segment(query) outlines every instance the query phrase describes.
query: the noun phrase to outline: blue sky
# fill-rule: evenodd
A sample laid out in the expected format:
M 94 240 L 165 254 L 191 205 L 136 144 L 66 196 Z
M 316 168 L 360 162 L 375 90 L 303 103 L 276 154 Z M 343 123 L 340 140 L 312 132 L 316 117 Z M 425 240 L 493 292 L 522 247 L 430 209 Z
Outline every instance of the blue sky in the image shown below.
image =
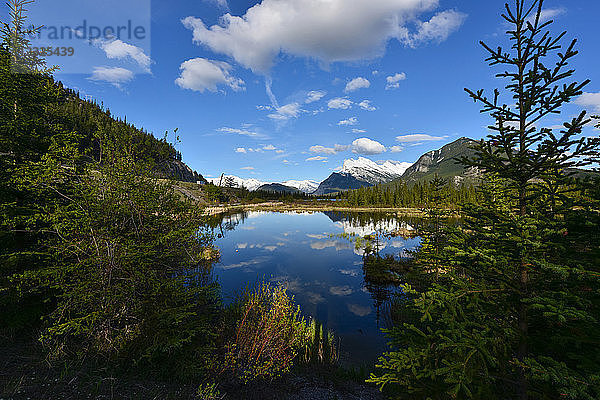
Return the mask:
M 138 1 L 127 11 L 149 16 L 147 39 L 138 43 L 126 40 L 93 42 L 81 56 L 88 65 L 71 74 L 68 65 L 56 77 L 85 95 L 100 101 L 114 113 L 160 136 L 177 128 L 182 142 L 177 145 L 186 163 L 207 177 L 223 173 L 270 181 L 293 179 L 324 179 L 347 158 L 363 156 L 376 160 L 415 161 L 421 154 L 463 136 L 483 138 L 489 119 L 464 93 L 463 87 L 493 89 L 503 83 L 492 78 L 496 71 L 484 63 L 485 53 L 477 41 L 482 40 L 493 47 L 506 43 L 506 26 L 499 16 L 505 1 L 489 0 L 280 0 L 242 1 L 232 0 Z M 565 119 L 584 109 L 600 112 L 600 42 L 596 39 L 600 2 L 591 0 L 545 1 L 545 13 L 556 21 L 552 30 L 567 30 L 567 38 L 578 38 L 580 54 L 573 63 L 577 80 L 592 79 L 583 97 L 563 110 Z M 42 21 L 50 2 L 41 0 L 31 10 Z M 52 2 L 54 9 L 64 8 L 83 15 L 92 10 L 79 10 L 61 0 Z M 561 123 L 560 118 L 545 121 L 552 126 Z M 126 7 L 130 0 L 118 2 L 117 7 Z M 598 134 L 591 126 L 585 134 Z M 229 24 L 222 18 L 229 13 Z

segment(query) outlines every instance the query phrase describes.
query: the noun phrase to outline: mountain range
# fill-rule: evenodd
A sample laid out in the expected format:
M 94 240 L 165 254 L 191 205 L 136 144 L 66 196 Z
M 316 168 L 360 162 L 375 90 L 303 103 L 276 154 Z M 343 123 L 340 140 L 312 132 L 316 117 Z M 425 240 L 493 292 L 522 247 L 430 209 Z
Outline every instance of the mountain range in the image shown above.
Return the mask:
M 463 156 L 472 157 L 474 153 L 470 146 L 476 142 L 468 138 L 462 137 L 436 150 L 430 151 L 424 154 L 414 163 L 391 161 L 376 162 L 363 157 L 345 160 L 341 168 L 320 183 L 313 180 L 290 180 L 282 182 L 264 182 L 253 178 L 245 179 L 232 175 L 224 175 L 223 179 L 219 178 L 212 178 L 207 180 L 217 185 L 224 185 L 226 181 L 234 187 L 243 187 L 251 191 L 262 190 L 293 193 L 298 191 L 316 195 L 323 195 L 366 187 L 401 179 L 409 183 L 413 183 L 431 180 L 435 175 L 452 180 L 454 184 L 470 183 L 476 180 L 480 172 L 471 168 L 467 169 L 455 162 L 455 158 Z
M 272 182 L 265 182 L 252 178 L 246 179 L 231 175 L 224 175 L 222 180 L 219 176 L 219 178 L 209 178 L 208 181 L 216 185 L 225 185 L 225 181 L 229 178 L 233 184 L 234 187 L 241 188 L 245 188 L 251 191 L 259 190 L 261 187 L 266 186 L 260 190 L 279 191 L 275 189 L 289 189 L 300 191 L 306 193 L 312 193 L 319 187 L 319 182 L 311 180 L 288 180 L 280 183 Z M 276 183 L 278 186 L 273 186 L 269 188 L 268 186 Z
M 386 183 L 401 177 L 407 168 L 411 166 L 411 163 L 392 161 L 386 161 L 382 163 L 377 163 L 362 156 L 357 159 L 351 159 L 345 160 L 340 171 L 332 173 L 327 179 L 323 181 L 313 193 L 316 195 L 324 195 L 341 191 L 356 189 L 366 186 L 372 186 L 381 183 Z

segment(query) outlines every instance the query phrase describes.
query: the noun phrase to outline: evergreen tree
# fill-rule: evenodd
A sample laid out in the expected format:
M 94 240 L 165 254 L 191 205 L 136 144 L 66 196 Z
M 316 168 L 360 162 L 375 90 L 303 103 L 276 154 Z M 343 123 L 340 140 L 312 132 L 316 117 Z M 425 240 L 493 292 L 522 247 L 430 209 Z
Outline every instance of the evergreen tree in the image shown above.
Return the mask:
M 562 105 L 579 95 L 587 82 L 561 84 L 572 76 L 574 71 L 565 69 L 576 53 L 574 40 L 562 53 L 560 44 L 565 32 L 554 38 L 548 30 L 551 21 L 541 22 L 543 0 L 516 0 L 513 7 L 507 6 L 503 18 L 513 27 L 508 32 L 512 45 L 509 51 L 484 46 L 490 54 L 488 61 L 503 68 L 497 77 L 508 80 L 504 93 L 496 89 L 491 100 L 481 91 L 467 91 L 495 120 L 491 134 L 475 146 L 476 158 L 461 160 L 466 166 L 475 167 L 486 173 L 480 203 L 465 207 L 463 226 L 449 230 L 449 240 L 445 250 L 445 273 L 426 291 L 418 292 L 407 285 L 405 307 L 420 316 L 390 330 L 393 350 L 381 359 L 381 372 L 370 379 L 380 385 L 397 384 L 399 392 L 440 399 L 462 397 L 482 398 L 593 399 L 600 395 L 599 314 L 599 267 L 597 260 L 599 243 L 575 234 L 585 229 L 596 234 L 598 226 L 597 210 L 575 193 L 572 169 L 598 161 L 599 139 L 579 136 L 587 120 L 584 112 L 564 125 L 558 133 L 549 128 L 539 128 L 546 116 L 558 113 Z M 548 61 L 555 54 L 556 62 Z
M 39 299 L 23 298 L 20 306 L 16 306 L 15 294 L 8 281 L 9 276 L 44 263 L 45 256 L 38 243 L 44 235 L 42 224 L 38 223 L 44 198 L 19 182 L 18 175 L 32 165 L 41 161 L 49 149 L 56 144 L 69 139 L 58 124 L 53 124 L 47 113 L 58 100 L 58 93 L 49 74 L 52 70 L 45 67 L 45 61 L 29 50 L 28 35 L 35 33 L 37 29 L 25 30 L 24 7 L 30 2 L 25 0 L 12 0 L 7 3 L 11 21 L 0 23 L 0 231 L 0 326 L 17 327 L 35 319 L 40 306 Z M 34 314 L 30 319 L 30 311 Z

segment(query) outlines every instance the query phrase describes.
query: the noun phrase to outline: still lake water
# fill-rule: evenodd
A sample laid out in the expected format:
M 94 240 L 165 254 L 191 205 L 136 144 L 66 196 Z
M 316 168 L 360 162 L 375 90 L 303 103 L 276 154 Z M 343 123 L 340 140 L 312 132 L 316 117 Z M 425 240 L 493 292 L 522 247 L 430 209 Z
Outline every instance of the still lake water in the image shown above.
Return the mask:
M 219 264 L 215 264 L 215 274 L 222 288 L 226 303 L 230 301 L 237 291 L 260 280 L 285 283 L 306 316 L 311 316 L 322 322 L 340 338 L 340 360 L 345 365 L 372 365 L 386 348 L 386 339 L 380 329 L 386 326 L 381 303 L 375 302 L 376 294 L 371 285 L 369 290 L 364 280 L 362 250 L 342 234 L 361 236 L 393 231 L 399 228 L 412 229 L 414 221 L 388 214 L 323 212 L 303 213 L 248 212 L 223 216 L 215 226 L 215 232 L 220 237 L 215 241 L 222 254 Z M 381 254 L 401 255 L 418 245 L 419 239 L 405 239 L 397 237 L 383 240 L 379 246 Z

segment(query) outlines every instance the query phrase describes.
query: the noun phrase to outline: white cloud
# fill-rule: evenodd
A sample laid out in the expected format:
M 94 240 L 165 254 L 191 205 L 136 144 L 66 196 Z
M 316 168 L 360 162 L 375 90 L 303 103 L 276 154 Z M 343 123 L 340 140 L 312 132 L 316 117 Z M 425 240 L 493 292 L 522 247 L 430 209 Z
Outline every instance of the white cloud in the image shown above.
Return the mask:
M 574 103 L 581 106 L 586 107 L 593 107 L 596 112 L 600 112 L 600 92 L 595 93 L 585 92 L 575 100 Z
M 351 117 L 345 120 L 342 120 L 337 123 L 338 126 L 353 126 L 357 124 L 358 122 L 357 118 L 355 117 Z
M 329 0 L 264 0 L 248 9 L 243 16 L 235 16 L 228 13 L 222 16 L 218 25 L 207 27 L 201 19 L 190 16 L 182 20 L 183 25 L 193 31 L 193 42 L 206 46 L 215 52 L 230 56 L 240 64 L 258 73 L 267 75 L 281 53 L 319 60 L 324 63 L 370 59 L 383 55 L 388 41 L 395 38 L 412 47 L 428 40 L 443 40 L 462 23 L 465 15 L 454 11 L 447 11 L 436 14 L 429 22 L 420 22 L 417 17 L 422 13 L 429 12 L 438 7 L 439 0 Z M 415 24 L 419 28 L 412 35 L 407 27 Z
M 262 153 L 265 151 L 274 151 L 279 154 L 284 153 L 284 151 L 282 150 L 277 150 L 276 146 L 271 145 L 267 145 L 260 148 L 245 148 L 241 147 L 236 149 L 236 152 L 241 153 Z
M 372 72 L 372 76 L 373 74 L 374 76 L 379 74 L 379 71 L 377 70 L 373 70 Z
M 256 137 L 260 136 L 258 133 L 244 129 L 233 128 L 227 127 L 223 127 L 216 130 L 219 132 L 236 134 L 245 136 Z
M 405 29 L 399 36 L 401 41 L 408 46 L 414 48 L 421 44 L 432 41 L 440 43 L 448 38 L 450 34 L 457 30 L 464 22 L 467 16 L 466 14 L 453 10 L 448 10 L 435 14 L 428 22 L 418 22 L 418 29 L 416 33 L 411 33 Z
M 392 89 L 396 89 L 400 87 L 400 81 L 406 80 L 407 78 L 406 74 L 403 72 L 401 73 L 397 73 L 394 75 L 388 76 L 386 79 L 387 84 L 386 85 L 386 90 Z
M 346 98 L 341 98 L 337 97 L 339 98 L 335 98 L 328 101 L 328 108 L 333 109 L 348 109 L 352 106 L 353 102 L 350 100 Z
M 382 153 L 386 151 L 385 146 L 378 142 L 368 138 L 360 138 L 353 141 L 352 146 L 352 152 L 357 154 L 366 155 L 373 155 Z
M 367 306 L 362 306 L 355 304 L 348 304 L 347 306 L 349 311 L 356 315 L 360 317 L 364 317 L 368 315 L 372 312 L 371 308 Z
M 129 44 L 118 39 L 111 41 L 105 41 L 101 42 L 100 46 L 109 59 L 124 59 L 129 57 L 133 60 L 142 68 L 147 72 L 150 72 L 150 67 L 152 60 L 145 54 L 144 50 L 136 46 Z
M 350 286 L 347 285 L 343 285 L 345 286 L 336 286 L 330 287 L 330 292 L 332 295 L 341 296 L 346 296 L 350 295 L 355 292 L 353 290 Z
M 370 81 L 362 77 L 357 77 L 348 82 L 345 88 L 345 92 L 348 93 L 358 90 L 362 88 L 369 88 L 370 86 Z
M 353 133 L 365 133 L 366 131 L 367 130 L 354 128 L 352 130 Z
M 328 93 L 324 91 L 311 91 L 307 93 L 307 97 L 305 101 L 306 104 L 312 103 L 318 101 L 322 98 Z
M 316 156 L 308 158 L 307 157 L 306 161 L 327 161 L 327 157 L 321 156 Z
M 274 120 L 282 121 L 286 121 L 292 118 L 296 118 L 301 111 L 299 103 L 291 103 L 280 107 L 276 108 L 275 112 L 268 115 L 268 117 Z
M 180 66 L 181 73 L 179 77 L 175 80 L 176 84 L 182 88 L 200 92 L 202 93 L 206 90 L 216 93 L 218 85 L 224 85 L 229 86 L 232 90 L 237 91 L 245 90 L 245 82 L 241 79 L 231 76 L 230 71 L 233 68 L 228 63 L 219 61 L 210 60 L 203 58 L 195 58 L 183 62 Z
M 390 151 L 393 153 L 398 153 L 403 151 L 403 147 L 401 146 L 396 146 L 398 145 L 390 147 Z
M 333 239 L 328 240 L 321 240 L 313 242 L 310 245 L 311 248 L 317 250 L 323 250 L 329 248 L 334 248 L 338 251 L 342 250 L 349 249 L 353 247 L 349 241 L 343 240 Z
M 335 144 L 334 147 L 327 147 L 320 145 L 310 146 L 309 151 L 314 153 L 321 154 L 333 155 L 338 153 L 340 152 L 347 151 L 350 147 L 349 145 L 345 145 Z
M 366 111 L 375 111 L 377 108 L 373 106 L 369 100 L 364 100 L 359 103 L 358 104 L 360 108 Z
M 309 148 L 309 151 L 319 154 L 327 154 L 332 155 L 336 154 L 336 152 L 334 148 L 330 148 L 320 145 L 314 145 Z
M 256 168 L 249 166 L 245 166 L 247 167 L 242 167 L 239 169 L 246 170 L 253 170 Z
M 118 67 L 94 67 L 91 77 L 88 79 L 95 81 L 102 81 L 110 83 L 116 87 L 121 88 L 121 85 L 128 82 L 132 80 L 134 75 L 133 72 L 127 69 Z
M 563 7 L 557 8 L 551 8 L 543 9 L 540 16 L 540 22 L 542 23 L 547 21 L 552 20 L 559 16 L 563 15 L 567 13 L 567 9 Z M 534 23 L 536 16 L 535 12 L 529 16 L 528 21 Z
M 415 142 L 432 141 L 436 141 L 445 139 L 448 136 L 437 137 L 439 136 L 433 136 L 425 134 L 412 134 L 408 135 L 397 136 L 396 141 L 403 143 Z

